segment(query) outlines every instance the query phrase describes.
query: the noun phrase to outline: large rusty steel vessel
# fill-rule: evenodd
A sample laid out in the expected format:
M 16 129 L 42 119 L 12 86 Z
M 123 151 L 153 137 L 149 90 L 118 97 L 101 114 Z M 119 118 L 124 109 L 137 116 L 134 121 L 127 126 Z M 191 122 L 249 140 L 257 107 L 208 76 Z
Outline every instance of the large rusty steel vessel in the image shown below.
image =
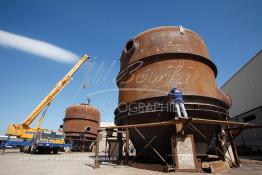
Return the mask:
M 69 142 L 73 143 L 73 148 L 76 150 L 88 150 L 90 145 L 92 142 L 92 140 L 95 140 L 97 136 L 97 131 L 100 125 L 100 112 L 95 108 L 87 104 L 82 104 L 78 105 L 73 105 L 69 107 L 66 109 L 64 121 L 63 126 L 63 130 L 66 136 L 66 140 Z
M 171 99 L 168 95 L 173 87 L 180 89 L 183 93 L 186 107 L 189 116 L 206 119 L 226 120 L 231 103 L 230 98 L 217 87 L 215 79 L 217 75 L 217 70 L 216 66 L 209 57 L 208 50 L 202 38 L 196 33 L 181 26 L 166 26 L 155 28 L 142 32 L 127 42 L 125 46 L 120 59 L 121 63 L 120 71 L 117 78 L 117 85 L 119 89 L 119 102 L 118 107 L 115 111 L 115 124 L 119 125 L 138 124 L 165 121 L 172 119 L 176 116 L 176 111 L 171 103 Z M 159 139 L 154 140 L 151 144 L 163 155 L 166 157 L 171 154 L 170 137 L 177 132 L 175 126 L 167 126 L 163 127 L 157 127 L 148 129 L 139 129 L 149 142 L 156 134 L 160 134 Z M 205 157 L 212 137 L 215 131 L 220 126 L 200 125 L 195 125 L 195 129 L 188 127 L 185 130 L 186 133 L 193 133 L 194 137 L 197 156 L 201 156 Z M 144 146 L 139 137 L 140 137 L 134 129 L 130 129 L 130 138 L 138 153 Z M 140 157 L 150 158 L 154 155 L 150 149 L 146 149 Z M 196 129 L 205 134 L 206 140 L 196 134 Z

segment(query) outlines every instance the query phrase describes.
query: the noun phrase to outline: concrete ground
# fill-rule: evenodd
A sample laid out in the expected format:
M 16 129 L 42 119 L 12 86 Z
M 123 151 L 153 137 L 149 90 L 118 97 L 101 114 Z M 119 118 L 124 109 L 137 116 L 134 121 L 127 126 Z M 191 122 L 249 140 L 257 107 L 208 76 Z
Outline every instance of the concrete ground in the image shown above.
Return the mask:
M 103 163 L 99 169 L 93 169 L 91 165 L 92 165 L 94 161 L 93 157 L 93 153 L 61 153 L 57 155 L 33 155 L 29 154 L 21 153 L 17 150 L 6 150 L 7 153 L 2 155 L 0 153 L 0 175 L 10 175 L 17 174 L 36 175 L 34 174 L 43 175 L 75 175 L 73 174 L 82 175 L 112 175 L 123 175 L 121 174 L 128 175 L 134 174 L 139 175 L 151 175 L 166 174 L 168 173 L 164 173 L 146 170 L 138 169 L 126 166 L 121 166 L 108 163 Z M 227 172 L 221 173 L 218 174 L 225 175 L 235 174 L 242 175 L 262 175 L 262 161 L 255 160 L 243 159 L 243 164 L 241 168 L 235 168 Z M 172 172 L 168 174 L 177 174 L 175 175 L 185 174 L 193 174 L 195 175 L 200 174 L 202 175 L 206 173 L 186 173 Z

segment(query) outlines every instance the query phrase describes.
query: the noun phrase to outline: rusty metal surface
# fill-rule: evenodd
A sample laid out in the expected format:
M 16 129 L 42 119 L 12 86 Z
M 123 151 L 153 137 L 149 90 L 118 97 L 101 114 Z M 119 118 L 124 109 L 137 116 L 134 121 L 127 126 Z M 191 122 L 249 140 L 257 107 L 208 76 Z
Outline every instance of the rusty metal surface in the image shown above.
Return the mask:
M 200 36 L 196 33 L 188 29 L 182 27 L 174 26 L 168 26 L 164 27 L 159 27 L 148 30 L 139 34 L 132 39 L 128 41 L 122 53 L 121 60 L 121 69 L 133 62 L 141 59 L 147 57 L 154 55 L 168 53 L 187 53 L 201 56 L 207 59 L 209 59 L 208 51 L 206 46 L 204 42 Z
M 77 136 L 79 138 L 82 133 L 86 133 L 83 135 L 87 138 L 96 138 L 97 134 L 97 130 L 100 124 L 100 115 L 99 111 L 95 108 L 89 105 L 83 104 L 79 104 L 81 105 L 73 105 L 67 108 L 66 111 L 64 120 L 63 129 L 66 135 L 66 137 L 73 136 L 74 136 L 75 140 Z
M 226 120 L 231 103 L 230 97 L 228 96 L 217 87 L 216 82 L 217 69 L 208 54 L 207 48 L 202 38 L 196 33 L 186 28 L 175 26 L 170 26 L 166 27 L 160 27 L 151 29 L 141 33 L 129 40 L 123 50 L 120 61 L 121 62 L 120 71 L 116 80 L 119 91 L 119 105 L 115 112 L 115 125 L 140 124 L 154 122 L 160 122 L 169 120 L 175 118 L 176 112 L 171 104 L 171 100 L 168 94 L 174 86 L 175 87 L 182 90 L 188 114 L 193 117 L 200 117 L 204 119 Z M 185 133 L 194 133 L 196 150 L 198 155 L 206 154 L 212 135 L 219 126 L 207 126 L 204 124 L 197 124 L 194 128 L 205 134 L 207 142 L 203 142 L 203 138 L 197 134 L 195 130 L 189 127 L 185 127 Z M 168 156 L 170 153 L 170 138 L 175 132 L 174 126 L 166 126 L 164 129 L 164 134 L 152 144 L 157 145 L 159 153 Z M 130 128 L 130 138 L 138 152 L 142 147 L 141 141 L 137 140 L 138 135 Z M 155 134 L 159 132 L 160 128 L 156 127 L 149 130 L 140 131 L 145 135 L 146 139 L 150 140 Z M 143 157 L 152 157 L 152 152 L 145 151 Z
M 193 31 L 180 27 L 172 26 L 164 27 L 154 28 L 141 33 L 129 41 L 127 43 L 121 55 L 121 70 L 117 79 L 117 84 L 119 88 L 119 103 L 125 103 L 152 97 L 166 96 L 174 86 L 182 90 L 184 95 L 197 96 L 204 96 L 218 99 L 225 102 L 229 108 L 230 104 L 230 101 L 223 101 L 229 98 L 217 88 L 215 80 L 217 72 L 216 67 L 209 57 L 207 48 L 201 37 Z

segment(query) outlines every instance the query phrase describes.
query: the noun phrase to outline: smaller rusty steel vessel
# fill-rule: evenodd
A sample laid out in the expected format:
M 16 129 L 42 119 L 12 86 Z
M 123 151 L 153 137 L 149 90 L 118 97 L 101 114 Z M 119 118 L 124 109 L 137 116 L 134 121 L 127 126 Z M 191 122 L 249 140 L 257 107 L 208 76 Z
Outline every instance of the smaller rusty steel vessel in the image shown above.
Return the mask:
M 100 124 L 100 112 L 95 108 L 88 104 L 81 104 L 79 105 L 73 105 L 69 107 L 66 109 L 64 121 L 63 126 L 63 130 L 66 136 L 66 139 L 67 143 L 72 143 L 73 145 L 73 149 L 71 150 L 80 151 L 86 151 L 90 150 L 90 146 L 96 138 L 97 136 L 97 131 Z

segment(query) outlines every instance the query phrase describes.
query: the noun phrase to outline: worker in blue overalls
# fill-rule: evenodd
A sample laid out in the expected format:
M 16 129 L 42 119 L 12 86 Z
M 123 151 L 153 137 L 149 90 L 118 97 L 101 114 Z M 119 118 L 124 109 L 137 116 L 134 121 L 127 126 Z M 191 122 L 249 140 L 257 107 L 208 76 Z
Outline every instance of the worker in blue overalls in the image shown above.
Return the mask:
M 173 98 L 173 103 L 175 103 L 175 105 L 177 113 L 177 117 L 179 118 L 188 118 L 188 117 L 185 107 L 182 93 L 179 89 L 175 88 L 174 88 L 170 91 L 169 95 Z M 183 116 L 184 117 L 182 117 L 181 113 L 182 111 Z

